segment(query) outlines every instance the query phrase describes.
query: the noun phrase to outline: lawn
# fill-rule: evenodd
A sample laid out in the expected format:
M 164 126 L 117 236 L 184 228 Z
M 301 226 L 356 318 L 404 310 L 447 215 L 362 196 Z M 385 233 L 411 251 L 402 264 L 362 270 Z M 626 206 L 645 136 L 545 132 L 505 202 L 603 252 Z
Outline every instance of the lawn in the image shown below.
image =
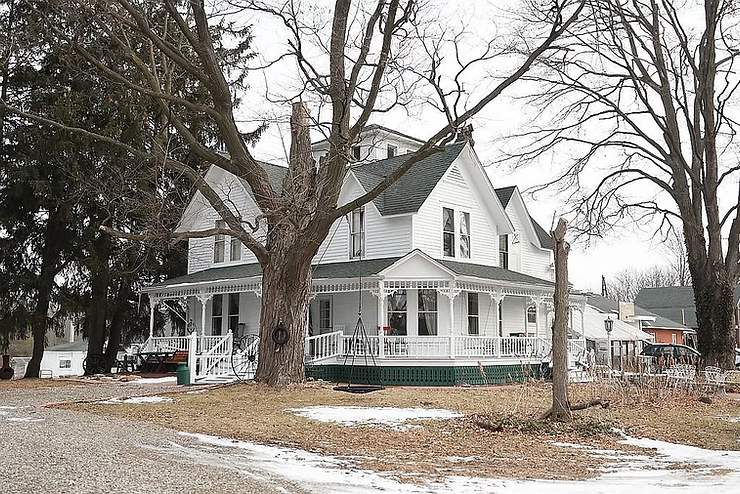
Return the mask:
M 418 388 L 398 387 L 363 395 L 335 392 L 329 383 L 313 382 L 275 390 L 252 382 L 207 390 L 201 393 L 175 393 L 167 395 L 175 401 L 164 403 L 107 405 L 91 403 L 67 404 L 62 406 L 84 412 L 154 422 L 177 430 L 292 447 L 351 459 L 360 468 L 397 472 L 400 478 L 411 481 L 420 474 L 426 479 L 455 475 L 486 477 L 561 479 L 581 479 L 596 476 L 604 460 L 563 443 L 575 443 L 609 449 L 635 450 L 618 442 L 620 438 L 611 428 L 618 427 L 632 435 L 722 450 L 740 450 L 740 395 L 714 396 L 711 403 L 700 402 L 698 392 L 669 391 L 659 387 L 612 384 L 571 384 L 571 402 L 578 403 L 599 397 L 610 402 L 609 408 L 592 408 L 574 413 L 575 420 L 568 424 L 538 421 L 537 417 L 550 407 L 551 387 L 543 382 L 493 387 Z M 452 419 L 419 421 L 416 427 L 400 430 L 389 427 L 340 425 L 301 417 L 286 410 L 311 406 L 416 407 L 452 410 L 464 416 Z M 481 418 L 501 426 L 497 433 L 475 425 Z

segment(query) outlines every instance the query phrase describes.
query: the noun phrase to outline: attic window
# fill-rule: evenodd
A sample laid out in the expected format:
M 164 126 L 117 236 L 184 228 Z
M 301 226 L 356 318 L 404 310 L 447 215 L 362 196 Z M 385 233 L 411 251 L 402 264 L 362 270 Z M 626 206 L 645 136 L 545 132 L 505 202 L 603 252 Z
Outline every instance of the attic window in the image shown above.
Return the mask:
M 396 156 L 397 154 L 397 147 L 389 144 L 388 146 L 387 144 L 387 156 L 388 158 L 392 158 Z
M 470 245 L 470 214 L 466 212 L 460 212 L 460 258 L 471 258 Z
M 352 149 L 352 156 L 354 159 L 359 161 L 361 158 L 361 147 L 359 146 L 353 146 Z

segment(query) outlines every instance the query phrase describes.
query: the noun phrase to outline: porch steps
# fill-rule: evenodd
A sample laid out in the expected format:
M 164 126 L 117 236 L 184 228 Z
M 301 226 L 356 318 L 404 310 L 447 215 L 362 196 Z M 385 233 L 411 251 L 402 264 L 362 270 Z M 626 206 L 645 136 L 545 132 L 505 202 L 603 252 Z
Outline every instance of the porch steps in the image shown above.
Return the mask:
M 229 384 L 233 382 L 237 381 L 238 377 L 232 373 L 231 374 L 209 375 L 203 377 L 196 380 L 195 384 Z

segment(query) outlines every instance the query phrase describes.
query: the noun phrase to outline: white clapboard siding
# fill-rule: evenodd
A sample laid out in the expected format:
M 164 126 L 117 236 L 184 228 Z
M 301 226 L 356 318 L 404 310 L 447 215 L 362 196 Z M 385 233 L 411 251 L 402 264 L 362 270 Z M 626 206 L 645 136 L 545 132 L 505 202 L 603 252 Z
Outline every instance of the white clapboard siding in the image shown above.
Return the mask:
M 510 245 L 510 269 L 542 279 L 551 280 L 553 274 L 550 268 L 551 262 L 551 250 L 539 248 L 539 242 L 531 225 L 528 213 L 518 193 L 516 192 L 505 209 L 514 226 L 519 239 L 518 244 Z
M 486 265 L 497 265 L 498 259 L 496 232 L 487 216 L 479 205 L 480 198 L 468 185 L 455 164 L 454 165 L 437 185 L 420 209 L 414 220 L 414 248 L 418 248 L 436 258 L 443 258 L 442 229 L 442 208 L 446 207 L 454 209 L 456 214 L 456 222 L 455 226 L 459 233 L 459 219 L 457 215 L 459 211 L 470 212 L 471 242 L 471 259 L 455 257 L 454 261 L 467 262 Z M 459 240 L 456 238 L 456 255 L 459 255 Z
M 408 253 L 411 249 L 411 216 L 382 217 L 371 202 L 365 206 L 365 218 L 366 258 L 373 259 L 391 257 L 400 257 Z M 329 234 L 318 251 L 316 261 L 322 264 L 326 263 L 347 261 L 349 257 L 349 230 L 348 219 L 340 218 L 333 224 Z M 349 176 L 340 195 L 339 203 L 344 204 L 364 194 L 363 190 L 353 177 Z
M 218 169 L 218 173 L 209 173 L 206 178 L 210 181 L 213 187 L 225 201 L 228 205 L 232 205 L 243 219 L 251 222 L 261 212 L 245 188 L 244 183 L 232 174 L 226 171 Z M 188 274 L 206 269 L 231 264 L 253 263 L 257 262 L 253 253 L 240 243 L 241 259 L 237 261 L 230 261 L 231 237 L 225 236 L 225 261 L 221 263 L 213 263 L 214 237 L 209 237 L 189 240 Z M 205 230 L 214 227 L 216 222 L 220 218 L 215 211 L 200 194 L 196 194 L 184 216 L 181 227 L 193 231 Z M 265 236 L 264 225 L 254 234 L 257 239 L 263 240 Z

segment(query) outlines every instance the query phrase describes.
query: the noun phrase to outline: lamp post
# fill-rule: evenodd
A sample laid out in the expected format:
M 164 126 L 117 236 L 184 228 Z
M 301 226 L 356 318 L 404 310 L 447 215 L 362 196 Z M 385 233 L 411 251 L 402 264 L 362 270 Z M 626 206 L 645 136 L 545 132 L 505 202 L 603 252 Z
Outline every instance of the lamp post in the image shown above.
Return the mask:
M 604 322 L 604 328 L 607 333 L 608 351 L 607 349 L 608 360 L 608 364 L 610 372 L 610 377 L 611 379 L 612 363 L 612 354 L 611 337 L 611 333 L 613 329 L 613 320 L 608 315 Z

